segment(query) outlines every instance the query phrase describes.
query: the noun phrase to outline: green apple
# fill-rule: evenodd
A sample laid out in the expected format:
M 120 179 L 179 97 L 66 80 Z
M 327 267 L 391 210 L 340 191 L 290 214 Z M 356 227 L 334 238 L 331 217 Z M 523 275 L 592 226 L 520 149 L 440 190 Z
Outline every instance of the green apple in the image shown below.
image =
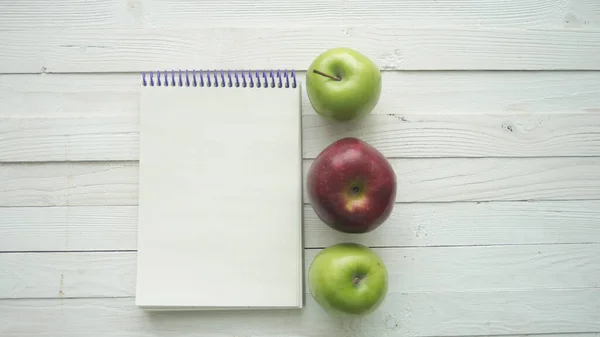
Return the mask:
M 324 52 L 317 57 L 309 67 L 306 76 L 306 88 L 309 99 L 314 110 L 320 115 L 340 121 L 347 121 L 362 117 L 372 112 L 379 100 L 382 86 L 381 73 L 377 65 L 364 55 L 354 50 L 347 48 L 334 48 Z
M 388 271 L 383 261 L 374 251 L 367 247 L 356 243 L 342 243 L 326 247 L 315 257 L 308 271 L 308 278 L 311 295 L 322 308 L 333 314 L 365 315 L 375 311 L 381 304 L 388 292 Z

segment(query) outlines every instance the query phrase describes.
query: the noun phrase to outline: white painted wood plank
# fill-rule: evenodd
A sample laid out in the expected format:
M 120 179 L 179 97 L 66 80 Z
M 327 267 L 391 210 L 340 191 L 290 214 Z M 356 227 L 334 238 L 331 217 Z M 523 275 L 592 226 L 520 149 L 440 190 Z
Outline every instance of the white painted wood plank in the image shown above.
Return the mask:
M 309 205 L 305 206 L 304 240 L 307 247 L 323 247 L 342 242 L 355 242 L 370 246 L 429 246 L 534 244 L 600 242 L 600 201 L 557 201 L 555 202 L 495 202 L 473 203 L 397 203 L 389 219 L 376 230 L 365 234 L 344 234 L 329 228 L 319 219 Z
M 334 46 L 342 45 L 359 50 L 371 58 L 384 70 L 599 70 L 600 66 L 597 56 L 600 52 L 600 29 L 497 29 L 477 27 L 418 28 L 414 29 L 386 25 L 346 26 L 311 25 L 298 27 L 236 27 L 191 29 L 167 28 L 158 29 L 134 28 L 129 29 L 103 28 L 0 31 L 0 41 L 5 42 L 0 52 L 0 73 L 93 72 L 134 72 L 177 68 L 190 69 L 256 69 L 273 68 L 305 70 L 319 53 Z
M 106 206 L 88 207 L 0 207 L 0 251 L 64 251 L 73 250 L 77 251 L 90 250 L 137 250 L 137 206 Z
M 428 292 L 468 292 L 560 288 L 596 288 L 600 282 L 600 244 L 557 245 L 415 248 L 373 248 L 382 258 L 390 273 L 390 292 L 403 293 Z M 0 265 L 4 267 L 0 273 L 0 298 L 114 297 L 135 296 L 136 252 L 76 252 L 72 253 L 20 253 L 0 254 Z M 311 249 L 305 251 L 305 275 L 314 257 L 320 250 Z
M 75 163 L 62 162 L 58 163 L 14 164 L 0 164 L 0 206 L 59 206 L 82 205 L 136 205 L 138 198 L 138 164 L 127 162 L 112 163 L 108 162 L 92 163 Z
M 593 0 L 579 0 L 572 3 L 572 5 L 567 5 L 569 8 L 565 14 L 564 19 L 565 27 L 581 28 L 582 27 L 596 26 L 600 25 L 600 2 Z
M 0 254 L 1 277 L 0 286 L 0 298 L 49 298 L 72 297 L 96 297 L 135 296 L 136 258 L 136 253 L 120 252 L 103 252 L 101 253 L 23 253 Z
M 369 316 L 361 318 L 334 318 L 329 316 L 308 296 L 306 308 L 300 310 L 254 311 L 166 312 L 149 314 L 135 307 L 133 298 L 94 299 L 14 300 L 0 300 L 0 334 L 16 337 L 37 337 L 50 331 L 55 335 L 63 337 L 80 337 L 84 330 L 86 337 L 99 337 L 116 336 L 139 337 L 153 336 L 170 337 L 201 334 L 205 337 L 226 337 L 243 336 L 270 337 L 276 336 L 313 337 L 349 337 L 385 336 L 394 337 L 417 336 L 421 337 L 592 332 L 600 331 L 600 289 L 579 289 L 575 290 L 548 290 L 495 292 L 390 294 L 379 309 Z M 559 337 L 592 337 L 592 334 L 580 335 L 565 335 Z
M 444 114 L 477 115 L 484 113 L 500 114 L 551 113 L 581 113 L 600 112 L 600 72 L 564 72 L 382 72 L 384 84 L 380 100 L 373 114 Z M 139 116 L 140 75 L 133 73 L 117 74 L 86 74 L 0 75 L 0 117 L 81 117 L 104 116 Z M 302 90 L 302 114 L 315 114 L 306 95 L 306 90 Z M 298 79 L 304 83 L 305 72 L 299 72 Z
M 251 5 L 243 0 L 229 1 L 226 5 L 216 0 L 212 0 L 200 5 L 192 0 L 177 1 L 177 7 L 167 0 L 154 1 L 150 3 L 142 0 L 142 6 L 151 4 L 150 13 L 145 19 L 149 26 L 165 26 L 180 25 L 188 27 L 197 27 L 197 21 L 201 21 L 206 25 L 225 25 L 245 19 L 258 25 L 272 25 L 313 24 L 317 22 L 339 25 L 347 25 L 356 22 L 363 24 L 401 24 L 409 26 L 435 26 L 450 25 L 495 27 L 499 26 L 520 27 L 563 27 L 564 17 L 579 8 L 583 8 L 585 1 L 573 0 L 566 3 L 560 0 L 524 1 L 518 4 L 510 2 L 500 2 L 492 3 L 484 1 L 448 1 L 438 2 L 431 0 L 420 1 L 416 0 L 401 1 L 377 0 L 373 1 L 363 0 L 346 1 L 340 0 L 317 1 L 313 0 L 291 1 L 263 0 Z M 596 24 L 594 13 L 580 12 L 578 18 L 582 24 L 589 26 Z
M 600 198 L 600 158 L 479 158 L 395 159 L 389 160 L 397 175 L 398 187 L 396 202 L 434 202 L 514 200 L 584 200 Z M 137 205 L 138 179 L 138 162 L 59 162 L 55 163 L 0 163 L 0 206 L 43 206 L 96 205 L 100 206 Z M 312 160 L 303 160 L 303 173 L 305 177 Z M 309 201 L 304 192 L 304 203 Z
M 433 203 L 418 203 L 396 204 L 392 214 L 386 223 L 373 232 L 357 235 L 340 233 L 329 228 L 319 219 L 309 205 L 304 205 L 304 243 L 306 248 L 320 248 L 342 242 L 357 242 L 369 246 L 421 247 L 427 246 L 494 245 L 510 245 L 600 242 L 600 201 L 571 201 L 541 202 Z M 137 250 L 137 206 L 82 206 L 78 207 L 0 207 L 0 251 L 52 251 Z
M 140 75 L 136 74 L 42 74 L 40 75 L 0 75 L 0 117 L 16 116 L 23 117 L 81 117 L 104 116 L 139 116 Z
M 526 115 L 514 113 L 499 115 L 394 114 L 367 116 L 364 120 L 347 123 L 330 122 L 316 115 L 303 115 L 303 157 L 313 159 L 325 148 L 338 139 L 345 137 L 357 137 L 373 145 L 389 158 L 414 157 L 525 157 L 600 156 L 600 113 L 574 114 L 542 114 Z M 47 161 L 100 161 L 139 160 L 139 124 L 137 116 L 120 117 L 58 118 L 0 118 L 0 162 Z
M 110 26 L 130 26 L 135 25 L 136 21 L 127 3 L 116 0 L 101 0 L 90 2 L 83 0 L 58 0 L 51 3 L 45 1 L 31 0 L 24 1 L 14 0 L 3 0 L 0 4 L 0 29 L 46 29 L 50 27 L 78 28 Z
M 0 162 L 15 161 L 76 161 L 137 160 L 139 156 L 139 122 L 137 117 L 108 117 L 96 118 L 18 118 L 0 119 Z
M 305 158 L 316 158 L 320 152 L 336 140 L 346 137 L 357 137 L 371 144 L 389 158 L 398 157 L 480 157 L 597 156 L 600 151 L 600 113 L 574 114 L 528 114 L 515 113 L 500 115 L 393 114 L 369 116 L 365 119 L 354 123 L 341 123 L 329 122 L 317 115 L 303 117 L 303 153 Z
M 585 0 L 562 1 L 558 0 L 524 0 L 519 3 L 512 2 L 464 1 L 455 0 L 440 2 L 432 0 L 411 0 L 399 2 L 386 0 L 371 1 L 363 0 L 354 1 L 332 0 L 323 1 L 311 0 L 264 0 L 253 2 L 238 0 L 223 1 L 213 0 L 199 2 L 191 0 L 168 1 L 164 0 L 129 0 L 125 1 L 109 0 L 100 0 L 90 3 L 84 0 L 57 0 L 51 4 L 42 0 L 29 0 L 25 3 L 15 0 L 0 1 L 0 29 L 84 28 L 97 27 L 172 27 L 191 28 L 234 25 L 240 22 L 247 22 L 258 26 L 309 25 L 317 22 L 334 25 L 345 25 L 357 22 L 364 24 L 402 24 L 408 26 L 436 26 L 447 25 L 501 27 L 561 27 L 567 24 L 574 28 L 576 22 L 583 26 L 590 26 L 598 23 Z

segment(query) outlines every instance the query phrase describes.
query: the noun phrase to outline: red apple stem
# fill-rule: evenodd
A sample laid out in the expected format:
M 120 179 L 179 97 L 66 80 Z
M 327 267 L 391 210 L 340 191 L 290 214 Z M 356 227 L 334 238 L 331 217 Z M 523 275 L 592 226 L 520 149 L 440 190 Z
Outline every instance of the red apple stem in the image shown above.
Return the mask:
M 315 69 L 313 72 L 322 76 L 332 79 L 336 81 L 341 81 L 341 77 L 340 79 L 339 77 L 327 74 Z

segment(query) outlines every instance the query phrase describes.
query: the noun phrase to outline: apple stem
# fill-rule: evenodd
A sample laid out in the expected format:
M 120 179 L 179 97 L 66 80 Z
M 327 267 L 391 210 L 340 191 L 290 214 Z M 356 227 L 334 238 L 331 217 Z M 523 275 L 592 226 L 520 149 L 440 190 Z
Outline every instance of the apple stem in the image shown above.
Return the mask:
M 355 278 L 354 276 L 353 283 L 355 285 L 357 285 L 360 281 L 361 280 L 357 275 Z
M 324 73 L 318 70 L 314 69 L 313 72 L 322 76 L 332 79 L 336 81 L 341 81 L 341 78 Z

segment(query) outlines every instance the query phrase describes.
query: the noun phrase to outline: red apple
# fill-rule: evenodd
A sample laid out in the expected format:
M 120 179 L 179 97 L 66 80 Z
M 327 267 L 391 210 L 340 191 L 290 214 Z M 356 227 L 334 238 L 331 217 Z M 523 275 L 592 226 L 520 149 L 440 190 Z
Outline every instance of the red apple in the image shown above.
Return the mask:
M 396 194 L 396 175 L 388 160 L 376 149 L 367 143 L 355 138 L 343 138 L 326 147 L 317 157 L 309 169 L 307 176 L 307 194 L 311 205 L 320 219 L 330 227 L 343 233 L 364 233 L 372 231 L 381 225 L 390 215 L 394 205 Z

